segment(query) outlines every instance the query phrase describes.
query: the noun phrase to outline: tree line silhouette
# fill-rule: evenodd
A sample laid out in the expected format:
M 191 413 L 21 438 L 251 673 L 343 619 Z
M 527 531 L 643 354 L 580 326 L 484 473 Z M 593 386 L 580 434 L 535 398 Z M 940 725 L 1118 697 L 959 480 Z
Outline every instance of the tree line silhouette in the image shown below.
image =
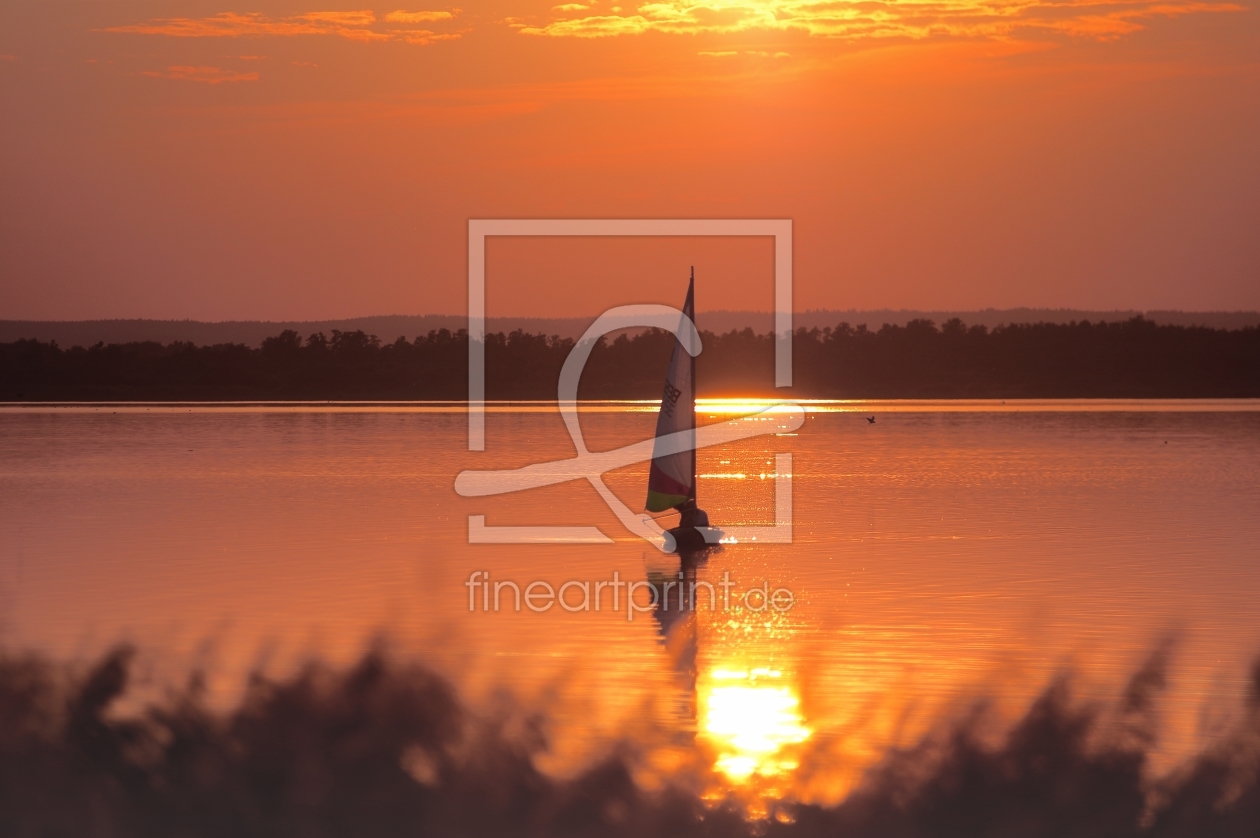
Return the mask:
M 706 396 L 788 395 L 803 398 L 1115 398 L 1260 397 L 1260 327 L 1232 330 L 1162 325 L 1137 317 L 1123 322 L 1007 325 L 989 329 L 952 319 L 939 327 L 928 319 L 871 330 L 863 326 L 797 330 L 793 342 L 794 386 L 787 391 L 774 389 L 774 340 L 749 329 L 718 335 L 702 331 L 703 351 L 697 359 L 698 390 Z M 207 400 L 461 400 L 467 397 L 468 333 L 444 329 L 388 343 L 362 331 L 317 332 L 304 338 L 290 329 L 263 341 L 261 347 L 144 342 L 69 348 L 29 339 L 0 345 L 0 401 Z M 650 330 L 598 341 L 583 372 L 579 394 L 583 398 L 657 398 L 675 338 L 668 332 Z M 554 399 L 560 370 L 575 340 L 516 331 L 485 336 L 486 394 L 489 399 Z

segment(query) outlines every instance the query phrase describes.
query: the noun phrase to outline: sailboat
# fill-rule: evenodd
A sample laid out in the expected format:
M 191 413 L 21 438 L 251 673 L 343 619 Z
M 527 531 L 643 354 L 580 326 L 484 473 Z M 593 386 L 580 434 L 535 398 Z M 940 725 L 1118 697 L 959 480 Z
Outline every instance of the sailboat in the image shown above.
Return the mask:
M 719 542 L 722 532 L 710 525 L 708 515 L 697 504 L 695 384 L 695 358 L 676 340 L 667 373 L 656 429 L 656 439 L 649 475 L 646 509 L 650 514 L 677 510 L 681 517 L 678 525 L 667 531 L 673 538 L 678 552 L 693 552 Z M 691 445 L 687 450 L 671 452 L 661 442 L 666 437 L 681 432 L 690 432 Z M 683 310 L 683 317 L 694 323 L 694 270 L 693 266 Z

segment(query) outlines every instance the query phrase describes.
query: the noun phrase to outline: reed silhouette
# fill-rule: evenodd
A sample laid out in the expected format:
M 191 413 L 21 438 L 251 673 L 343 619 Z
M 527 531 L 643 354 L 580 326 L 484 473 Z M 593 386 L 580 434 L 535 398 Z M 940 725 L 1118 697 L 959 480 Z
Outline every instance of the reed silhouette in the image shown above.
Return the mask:
M 779 800 L 764 819 L 748 819 L 736 802 L 701 798 L 685 778 L 650 792 L 636 786 L 634 748 L 629 746 L 569 778 L 555 778 L 536 769 L 534 760 L 547 747 L 542 725 L 509 735 L 500 716 L 482 717 L 462 705 L 453 687 L 423 667 L 375 650 L 344 671 L 313 663 L 286 680 L 255 677 L 238 707 L 217 713 L 207 708 L 200 679 L 137 712 L 116 712 L 127 693 L 134 651 L 120 646 L 81 674 L 31 654 L 0 658 L 0 834 L 7 836 L 185 836 L 189 838 L 268 836 L 775 836 L 960 836 L 1018 838 L 1060 836 L 1253 838 L 1260 816 L 1260 665 L 1255 668 L 1246 710 L 1234 731 L 1163 780 L 1144 778 L 1155 723 L 1150 708 L 1163 685 L 1167 651 L 1157 649 L 1113 708 L 1073 703 L 1068 677 L 1053 682 L 998 744 L 986 744 L 977 733 L 985 715 L 981 709 L 908 750 L 889 754 L 843 802 L 831 807 Z

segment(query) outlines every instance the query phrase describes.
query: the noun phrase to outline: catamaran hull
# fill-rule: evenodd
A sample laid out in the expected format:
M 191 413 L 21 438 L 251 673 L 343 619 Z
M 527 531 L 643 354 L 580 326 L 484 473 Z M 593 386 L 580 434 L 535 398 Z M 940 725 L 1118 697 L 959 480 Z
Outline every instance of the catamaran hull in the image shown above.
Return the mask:
M 673 537 L 675 545 L 674 553 L 695 552 L 720 546 L 720 540 L 724 534 L 721 529 L 710 527 L 701 528 L 691 527 L 673 527 L 666 532 Z

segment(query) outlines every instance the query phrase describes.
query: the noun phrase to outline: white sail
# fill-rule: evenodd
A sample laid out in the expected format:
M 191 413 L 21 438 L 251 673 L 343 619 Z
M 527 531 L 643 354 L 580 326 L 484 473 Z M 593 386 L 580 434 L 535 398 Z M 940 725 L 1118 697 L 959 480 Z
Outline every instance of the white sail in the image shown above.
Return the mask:
M 656 446 L 651 464 L 646 508 L 650 512 L 660 512 L 680 506 L 695 498 L 696 492 L 694 435 L 695 423 L 694 357 L 680 344 L 675 342 L 663 393 L 656 431 Z M 689 450 L 673 453 L 662 453 L 661 439 L 671 434 L 689 430 L 692 434 L 693 447 Z M 694 322 L 694 277 L 693 273 L 683 309 L 684 316 Z

